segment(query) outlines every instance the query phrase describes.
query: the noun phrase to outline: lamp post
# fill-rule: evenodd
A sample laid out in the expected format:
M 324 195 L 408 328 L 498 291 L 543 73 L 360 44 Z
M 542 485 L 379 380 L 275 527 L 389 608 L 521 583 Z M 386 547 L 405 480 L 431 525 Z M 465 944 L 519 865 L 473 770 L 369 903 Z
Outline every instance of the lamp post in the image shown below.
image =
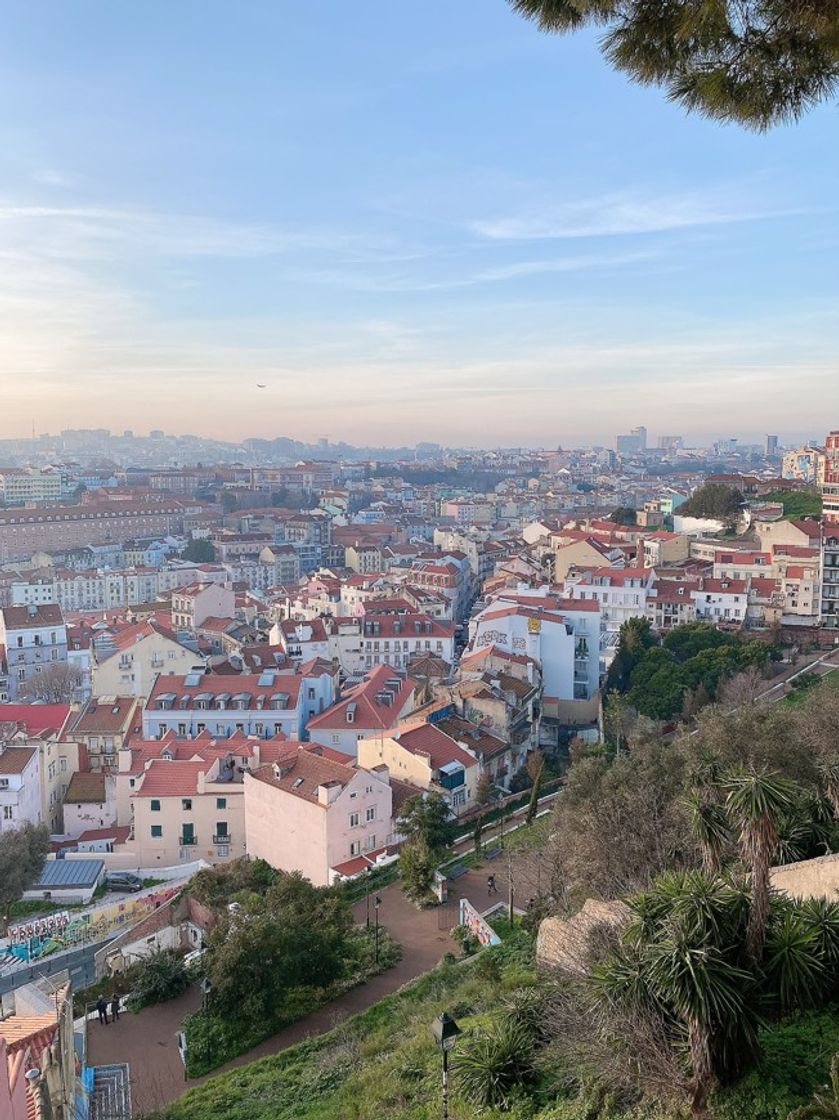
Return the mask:
M 376 895 L 374 899 L 375 925 L 375 955 L 374 959 L 377 966 L 379 962 L 379 911 L 382 901 L 380 896 Z
M 442 1052 L 442 1120 L 448 1120 L 448 1052 L 452 1049 L 461 1030 L 455 1021 L 447 1012 L 443 1012 L 434 1022 L 431 1027 L 432 1032 Z

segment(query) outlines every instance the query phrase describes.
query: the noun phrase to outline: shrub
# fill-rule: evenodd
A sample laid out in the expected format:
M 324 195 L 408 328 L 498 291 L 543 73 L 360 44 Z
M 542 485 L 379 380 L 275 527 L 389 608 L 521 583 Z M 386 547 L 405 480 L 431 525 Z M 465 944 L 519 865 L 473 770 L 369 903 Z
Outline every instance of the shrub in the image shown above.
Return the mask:
M 470 1103 L 479 1108 L 491 1107 L 506 1108 L 510 1106 L 516 1091 L 534 1076 L 534 1050 L 532 1038 L 521 1024 L 505 1018 L 484 1031 L 474 1033 L 461 1042 L 455 1056 L 454 1064 L 458 1090 Z
M 155 950 L 132 968 L 133 978 L 132 990 L 126 1002 L 130 1010 L 137 1011 L 144 1007 L 172 999 L 183 993 L 190 984 L 190 978 L 182 956 L 178 951 L 171 949 Z

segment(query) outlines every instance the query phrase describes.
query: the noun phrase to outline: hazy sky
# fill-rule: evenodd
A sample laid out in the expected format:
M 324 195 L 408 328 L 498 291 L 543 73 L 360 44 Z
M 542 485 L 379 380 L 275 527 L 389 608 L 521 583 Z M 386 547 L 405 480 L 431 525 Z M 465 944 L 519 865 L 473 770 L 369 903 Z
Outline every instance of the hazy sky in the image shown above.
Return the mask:
M 604 439 L 643 421 L 653 434 L 817 436 L 839 423 L 839 109 L 828 105 L 799 124 L 761 136 L 686 116 L 654 89 L 640 89 L 608 69 L 591 37 L 548 38 L 513 14 L 503 0 L 331 0 L 68 2 L 5 0 L 0 52 L 0 437 L 78 426 L 189 431 L 231 439 L 261 434 L 403 445 L 424 439 L 460 444 L 570 444 Z

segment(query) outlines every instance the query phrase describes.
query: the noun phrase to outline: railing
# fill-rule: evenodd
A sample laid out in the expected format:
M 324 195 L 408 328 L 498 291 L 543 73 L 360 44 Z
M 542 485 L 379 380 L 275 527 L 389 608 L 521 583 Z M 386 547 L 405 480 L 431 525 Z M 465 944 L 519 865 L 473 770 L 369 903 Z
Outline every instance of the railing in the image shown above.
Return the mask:
M 217 834 L 212 836 L 212 842 L 217 845 L 228 844 L 232 837 L 228 834 Z
M 181 836 L 179 842 L 181 846 L 193 846 L 197 845 L 198 841 L 197 837 L 193 835 L 188 837 L 186 836 Z

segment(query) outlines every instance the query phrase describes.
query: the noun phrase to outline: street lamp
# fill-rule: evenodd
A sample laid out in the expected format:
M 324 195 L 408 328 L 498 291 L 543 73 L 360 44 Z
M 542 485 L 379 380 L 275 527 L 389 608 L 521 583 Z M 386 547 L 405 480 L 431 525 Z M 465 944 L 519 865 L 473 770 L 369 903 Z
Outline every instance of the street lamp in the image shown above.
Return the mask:
M 463 1033 L 456 1022 L 447 1012 L 443 1012 L 434 1022 L 431 1027 L 432 1032 L 442 1052 L 442 1120 L 448 1120 L 448 1052 L 453 1048 L 458 1035 Z
M 382 903 L 382 900 L 380 896 L 376 895 L 374 899 L 375 925 L 375 962 L 377 966 L 379 962 L 379 909 Z

